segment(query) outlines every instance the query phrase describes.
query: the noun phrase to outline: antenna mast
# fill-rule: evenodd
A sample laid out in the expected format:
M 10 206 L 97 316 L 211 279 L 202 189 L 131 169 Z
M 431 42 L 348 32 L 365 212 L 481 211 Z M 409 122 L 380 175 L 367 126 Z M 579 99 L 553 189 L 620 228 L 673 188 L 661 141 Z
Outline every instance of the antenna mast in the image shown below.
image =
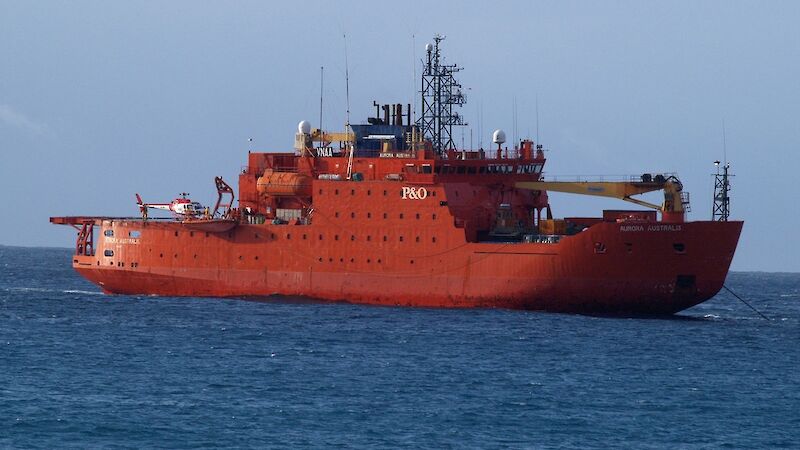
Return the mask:
M 456 148 L 452 134 L 452 127 L 467 125 L 460 114 L 453 111 L 453 107 L 461 107 L 467 102 L 462 92 L 462 88 L 453 75 L 463 69 L 458 66 L 441 64 L 440 42 L 445 38 L 437 33 L 434 37 L 434 44 L 426 44 L 426 58 L 422 74 L 422 109 L 421 116 L 416 122 L 417 126 L 422 130 L 423 136 L 431 141 L 434 149 L 440 156 L 445 154 L 449 150 Z
M 346 34 L 343 34 L 345 49 L 346 78 L 346 129 L 345 131 L 348 137 L 350 133 L 350 114 L 349 91 L 349 68 L 347 46 Z M 352 176 L 352 171 L 354 147 L 354 143 L 349 141 L 350 151 L 348 161 L 346 180 L 350 180 Z
M 319 123 L 319 127 L 320 133 L 323 133 L 323 93 L 324 71 L 324 66 L 320 66 L 320 108 Z
M 712 213 L 712 220 L 717 221 L 728 221 L 730 213 L 730 200 L 729 191 L 731 190 L 729 178 L 733 176 L 729 172 L 730 164 L 726 162 L 722 165 L 722 172 L 720 172 L 720 161 L 716 160 L 714 163 L 717 169 L 715 176 L 714 201 Z

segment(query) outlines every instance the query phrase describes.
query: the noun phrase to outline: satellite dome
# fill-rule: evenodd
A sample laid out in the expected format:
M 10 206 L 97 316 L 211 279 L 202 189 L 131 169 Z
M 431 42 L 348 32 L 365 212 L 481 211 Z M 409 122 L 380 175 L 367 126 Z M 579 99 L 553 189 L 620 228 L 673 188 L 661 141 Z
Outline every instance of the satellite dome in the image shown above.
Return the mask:
M 304 120 L 298 123 L 298 133 L 305 134 L 310 134 L 311 130 L 311 126 L 309 122 Z
M 428 43 L 427 43 L 425 47 L 426 52 L 431 52 L 433 48 L 432 44 Z
M 498 129 L 493 132 L 492 139 L 495 144 L 502 144 L 506 142 L 506 136 L 504 131 L 500 129 Z

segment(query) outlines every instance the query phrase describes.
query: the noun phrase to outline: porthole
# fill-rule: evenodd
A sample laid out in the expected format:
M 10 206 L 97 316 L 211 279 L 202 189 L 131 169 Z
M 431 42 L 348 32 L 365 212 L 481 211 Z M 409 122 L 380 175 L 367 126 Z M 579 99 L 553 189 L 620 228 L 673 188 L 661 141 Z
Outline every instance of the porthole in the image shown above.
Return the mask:
M 371 236 L 369 235 L 367 235 L 366 239 L 368 242 L 371 241 Z
M 335 189 L 335 195 L 338 195 L 339 194 L 339 190 L 337 189 Z
M 323 236 L 321 233 L 318 237 L 318 240 L 323 240 Z
M 376 263 L 377 262 L 379 264 L 382 262 L 381 259 L 377 259 Z
M 371 213 L 369 212 L 367 212 L 367 217 L 368 219 L 371 218 Z
M 351 235 L 351 241 L 355 241 L 355 235 Z
M 399 214 L 399 219 L 403 219 L 404 218 L 404 214 L 402 213 Z
M 367 195 L 370 196 L 371 196 L 371 190 L 367 190 Z
M 437 215 L 435 214 L 436 213 L 432 214 L 432 220 L 436 220 L 437 219 Z
M 286 234 L 286 239 L 289 240 L 291 239 L 291 234 L 289 233 Z
M 339 240 L 339 236 L 337 234 L 336 236 L 335 234 L 334 238 L 337 242 Z
M 436 236 L 432 237 L 432 242 L 435 243 L 436 243 L 436 237 L 434 237 Z
M 399 236 L 399 241 L 402 242 L 403 242 L 404 238 L 403 236 Z
M 306 240 L 307 239 L 307 235 L 305 234 L 303 234 L 302 237 L 303 240 Z
M 351 212 L 350 216 L 352 217 L 350 218 L 355 218 L 355 212 Z
M 387 190 L 383 190 L 383 195 L 386 196 L 387 196 Z
M 415 215 L 416 219 L 420 219 L 420 215 L 419 213 L 415 213 L 417 214 Z
M 335 212 L 335 218 L 338 218 L 339 216 L 339 212 L 337 212 L 339 211 Z
M 353 189 L 351 189 L 351 196 L 354 196 L 355 194 L 355 190 Z
M 384 212 L 383 214 L 383 218 L 386 219 L 387 219 L 388 216 L 387 213 Z
M 174 234 L 175 237 L 178 237 L 179 233 L 178 231 L 175 231 Z
M 387 236 L 383 236 L 383 241 L 386 242 L 388 241 L 388 237 Z
M 190 237 L 193 237 L 194 236 L 194 232 L 192 231 L 190 231 Z
M 421 237 L 417 236 L 416 235 L 415 242 L 419 243 L 420 242 L 420 238 Z
M 323 190 L 321 189 L 319 189 L 318 192 L 319 195 L 322 195 L 323 194 Z

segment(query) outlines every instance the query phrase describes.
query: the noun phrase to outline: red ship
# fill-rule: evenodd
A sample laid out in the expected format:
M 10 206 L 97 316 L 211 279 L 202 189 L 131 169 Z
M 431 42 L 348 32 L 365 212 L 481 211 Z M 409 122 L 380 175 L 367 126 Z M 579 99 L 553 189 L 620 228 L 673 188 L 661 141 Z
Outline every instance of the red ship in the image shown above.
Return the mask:
M 686 221 L 688 197 L 675 175 L 649 174 L 618 181 L 549 181 L 542 175 L 546 159 L 541 145 L 524 139 L 508 150 L 502 130 L 494 132 L 495 149 L 457 150 L 452 140 L 452 126 L 462 123 L 454 108 L 465 102 L 453 75 L 459 68 L 439 64 L 439 37 L 428 47 L 422 78 L 422 116 L 412 124 L 410 105 L 375 105 L 378 112 L 363 125 L 348 125 L 344 133 L 327 133 L 301 121 L 292 153 L 249 153 L 247 166 L 239 176 L 239 207 L 234 207 L 234 190 L 217 177 L 218 200 L 212 209 L 182 197 L 169 204 L 146 204 L 139 199 L 140 217 L 51 217 L 51 223 L 73 225 L 78 231 L 72 265 L 80 274 L 110 294 L 151 294 L 167 296 L 259 297 L 281 295 L 370 304 L 433 307 L 498 307 L 585 313 L 673 314 L 713 297 L 723 286 L 744 223 L 727 220 L 727 175 L 721 193 L 723 214 L 710 221 Z M 555 191 L 620 198 L 651 209 L 603 211 L 600 217 L 553 218 L 547 192 Z M 657 206 L 631 196 L 652 191 L 664 191 L 664 202 Z M 148 218 L 150 207 L 173 212 L 171 219 Z

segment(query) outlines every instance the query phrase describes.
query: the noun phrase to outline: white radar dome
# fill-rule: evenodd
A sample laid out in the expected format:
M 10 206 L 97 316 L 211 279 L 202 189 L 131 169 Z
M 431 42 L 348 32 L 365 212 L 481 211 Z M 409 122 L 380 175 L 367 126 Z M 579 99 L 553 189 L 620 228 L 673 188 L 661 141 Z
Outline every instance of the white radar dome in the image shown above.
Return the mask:
M 502 144 L 506 142 L 506 136 L 504 131 L 500 129 L 498 129 L 493 132 L 492 139 L 495 144 Z
M 426 52 L 431 52 L 433 48 L 432 44 L 428 43 L 425 47 Z
M 311 130 L 311 126 L 309 122 L 304 120 L 298 123 L 298 132 L 304 134 L 310 134 Z

